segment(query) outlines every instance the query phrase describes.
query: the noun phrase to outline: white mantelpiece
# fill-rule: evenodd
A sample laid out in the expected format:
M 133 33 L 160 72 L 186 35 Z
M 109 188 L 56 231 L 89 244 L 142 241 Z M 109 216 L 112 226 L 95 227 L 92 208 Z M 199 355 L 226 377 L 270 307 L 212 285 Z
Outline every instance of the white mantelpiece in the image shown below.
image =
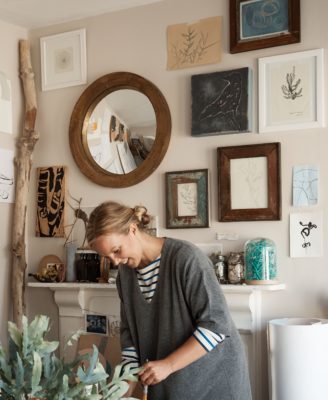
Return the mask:
M 273 285 L 221 285 L 231 314 L 244 342 L 249 363 L 251 381 L 254 400 L 263 400 L 262 377 L 263 364 L 262 355 L 262 345 L 263 335 L 265 334 L 267 321 L 262 318 L 262 296 L 264 292 L 281 290 L 285 288 L 285 284 L 275 284 Z M 47 283 L 29 282 L 27 287 L 34 288 L 46 287 L 54 291 L 54 299 L 58 307 L 59 313 L 59 333 L 61 346 L 66 340 L 72 332 L 80 328 L 84 328 L 85 324 L 84 319 L 86 314 L 100 314 L 109 316 L 110 318 L 119 319 L 119 299 L 115 285 L 91 283 Z

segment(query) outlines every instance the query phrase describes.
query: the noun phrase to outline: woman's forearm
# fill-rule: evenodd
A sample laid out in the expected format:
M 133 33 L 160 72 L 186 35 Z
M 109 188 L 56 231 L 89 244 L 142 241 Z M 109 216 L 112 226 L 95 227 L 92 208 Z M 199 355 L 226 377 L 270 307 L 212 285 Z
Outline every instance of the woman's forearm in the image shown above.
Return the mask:
M 196 339 L 192 336 L 182 345 L 165 358 L 160 360 L 147 362 L 139 375 L 142 384 L 151 385 L 156 384 L 164 380 L 171 374 L 187 366 L 193 362 L 204 356 L 207 352 Z
M 207 352 L 201 345 L 192 335 L 184 344 L 177 349 L 164 359 L 166 361 L 170 364 L 172 373 L 177 371 L 187 366 L 193 362 L 204 356 Z

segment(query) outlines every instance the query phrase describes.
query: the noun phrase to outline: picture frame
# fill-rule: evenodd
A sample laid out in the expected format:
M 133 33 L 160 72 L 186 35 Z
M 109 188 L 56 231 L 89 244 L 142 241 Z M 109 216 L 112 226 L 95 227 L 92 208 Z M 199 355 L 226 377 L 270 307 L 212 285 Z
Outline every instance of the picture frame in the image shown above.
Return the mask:
M 85 314 L 85 331 L 88 333 L 92 333 L 96 334 L 107 335 L 108 333 L 108 320 L 107 315 L 91 314 Z
M 248 66 L 236 69 L 193 75 L 191 76 L 192 116 L 191 134 L 195 137 L 200 137 L 212 135 L 238 134 L 252 131 L 252 85 L 253 87 L 252 71 Z
M 86 29 L 80 29 L 40 38 L 41 58 L 41 81 L 42 91 L 57 89 L 72 86 L 79 85 L 87 83 L 86 45 Z
M 270 143 L 236 146 L 221 147 L 217 148 L 218 170 L 218 188 L 219 192 L 218 199 L 219 221 L 224 222 L 277 220 L 281 220 L 281 196 L 280 151 L 280 143 Z
M 170 229 L 189 228 L 204 228 L 209 227 L 208 204 L 208 169 L 167 172 L 165 175 L 166 181 L 166 228 Z
M 259 133 L 304 129 L 309 129 L 321 127 L 325 126 L 324 115 L 324 68 L 323 63 L 324 58 L 323 49 L 316 49 L 307 51 L 262 58 L 258 59 L 259 75 Z
M 265 0 L 230 0 L 230 53 L 236 53 L 301 42 L 300 41 L 301 37 L 300 28 L 300 0 L 275 0 L 274 4 L 270 4 Z

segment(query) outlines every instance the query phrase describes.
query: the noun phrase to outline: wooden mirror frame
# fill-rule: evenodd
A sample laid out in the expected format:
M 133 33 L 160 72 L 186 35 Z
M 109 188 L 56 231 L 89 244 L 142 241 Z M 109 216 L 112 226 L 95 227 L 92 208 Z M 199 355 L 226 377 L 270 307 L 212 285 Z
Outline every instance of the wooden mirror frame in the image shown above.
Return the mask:
M 115 72 L 103 76 L 99 78 L 87 87 L 80 97 L 75 105 L 71 116 L 69 130 L 69 141 L 72 154 L 75 161 L 82 173 L 99 185 L 116 188 L 128 187 L 137 184 L 145 179 L 154 172 L 161 162 L 165 155 L 169 144 L 171 132 L 171 117 L 168 105 L 162 93 L 153 83 L 138 75 L 128 72 Z M 98 165 L 93 158 L 88 148 L 87 139 L 87 128 L 90 116 L 97 105 L 104 97 L 113 92 L 122 89 L 130 89 L 138 91 L 146 96 L 153 106 L 156 118 L 156 135 L 154 143 L 150 152 L 146 160 L 134 170 L 126 174 L 114 174 L 105 170 Z

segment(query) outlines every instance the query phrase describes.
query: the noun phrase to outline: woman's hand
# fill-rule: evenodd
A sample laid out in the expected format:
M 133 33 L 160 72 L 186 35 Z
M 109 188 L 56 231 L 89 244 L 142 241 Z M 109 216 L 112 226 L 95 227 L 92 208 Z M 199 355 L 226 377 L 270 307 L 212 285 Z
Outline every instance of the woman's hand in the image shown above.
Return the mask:
M 173 372 L 171 364 L 166 360 L 160 360 L 156 361 L 152 361 L 145 363 L 141 372 L 139 372 L 139 377 L 143 385 L 153 385 L 158 383 L 164 380 Z

